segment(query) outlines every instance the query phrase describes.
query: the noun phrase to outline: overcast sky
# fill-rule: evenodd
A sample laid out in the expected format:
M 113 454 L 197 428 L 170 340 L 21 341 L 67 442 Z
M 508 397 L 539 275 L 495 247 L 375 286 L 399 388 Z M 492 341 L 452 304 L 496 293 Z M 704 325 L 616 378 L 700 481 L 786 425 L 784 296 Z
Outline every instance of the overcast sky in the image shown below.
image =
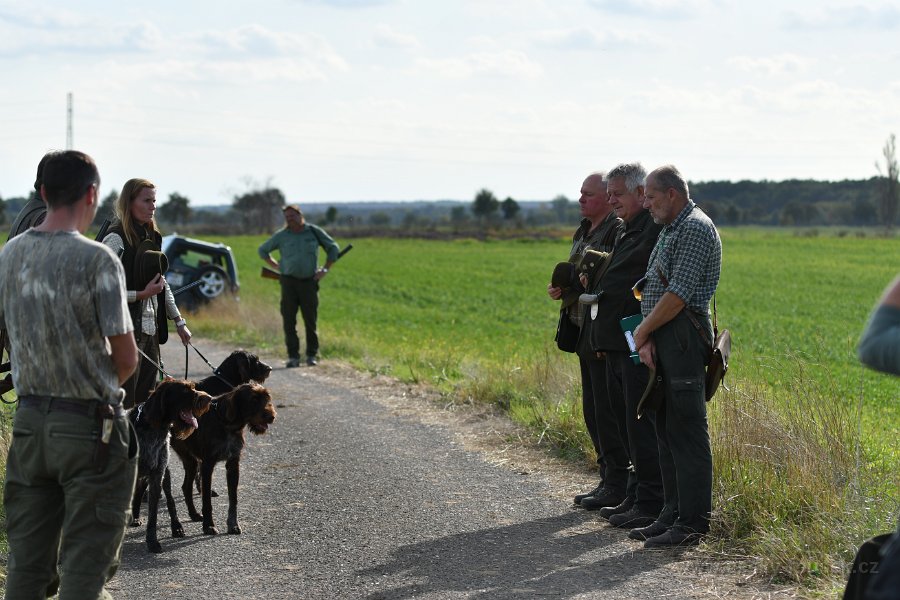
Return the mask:
M 762 1 L 710 0 L 263 0 L 232 2 L 197 0 L 138 2 L 0 0 L 0 197 L 23 196 L 31 189 L 36 163 L 46 150 L 66 147 L 66 93 L 74 95 L 74 146 L 97 159 L 106 193 L 133 176 L 155 181 L 162 199 L 174 190 L 189 197 L 194 205 L 226 203 L 249 186 L 271 182 L 297 203 L 363 200 L 470 199 L 484 186 L 501 198 L 548 199 L 561 193 L 575 199 L 585 174 L 637 159 L 649 169 L 671 161 L 691 180 L 816 178 L 833 180 L 871 177 L 890 132 L 900 132 L 900 2 L 857 0 Z

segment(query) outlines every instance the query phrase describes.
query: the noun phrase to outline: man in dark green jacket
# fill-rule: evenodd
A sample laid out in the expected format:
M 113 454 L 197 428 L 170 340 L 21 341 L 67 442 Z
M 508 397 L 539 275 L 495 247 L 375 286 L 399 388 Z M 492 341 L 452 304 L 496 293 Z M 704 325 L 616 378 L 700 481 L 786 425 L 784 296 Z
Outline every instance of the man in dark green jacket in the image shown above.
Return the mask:
M 599 410 L 602 414 L 608 404 L 606 373 L 605 363 L 591 351 L 586 337 L 581 335 L 577 346 L 582 386 L 582 407 L 586 426 L 596 452 L 601 481 L 592 490 L 578 494 L 574 498 L 574 504 L 584 506 L 585 499 L 591 499 L 586 508 L 598 508 L 611 502 L 608 498 L 594 498 L 603 488 L 603 482 L 606 465 L 598 435 L 597 415 Z M 613 213 L 607 201 L 606 181 L 603 172 L 590 174 L 583 182 L 579 202 L 582 220 L 574 235 L 569 260 L 575 262 L 589 248 L 603 253 L 611 250 L 621 222 Z M 563 318 L 569 318 L 580 328 L 584 319 L 584 311 L 576 299 L 583 290 L 579 285 L 566 290 L 556 287 L 551 283 L 548 287 L 548 295 L 555 300 L 562 300 Z
M 637 406 L 648 381 L 648 367 L 632 359 L 620 322 L 624 318 L 640 313 L 640 304 L 632 292 L 633 285 L 645 274 L 649 257 L 661 229 L 642 206 L 644 180 L 646 172 L 639 162 L 616 165 L 608 174 L 609 201 L 615 212 L 624 222 L 624 228 L 616 242 L 609 265 L 599 280 L 592 283 L 592 293 L 597 295 L 596 317 L 588 324 L 593 351 L 605 355 L 610 392 L 610 407 L 606 427 L 618 429 L 627 442 L 625 446 L 603 449 L 609 463 L 607 473 L 608 485 L 625 489 L 630 462 L 632 469 L 633 485 L 628 486 L 627 495 L 618 506 L 601 509 L 600 514 L 614 526 L 632 529 L 649 525 L 657 519 L 664 502 L 654 418 L 652 411 L 637 419 Z
M 296 329 L 296 316 L 299 308 L 304 322 L 306 342 L 306 363 L 310 366 L 316 365 L 319 346 L 317 331 L 317 317 L 319 281 L 327 275 L 333 263 L 338 259 L 339 246 L 326 232 L 316 225 L 306 223 L 302 212 L 297 205 L 287 205 L 283 210 L 287 226 L 276 233 L 259 247 L 258 253 L 265 262 L 280 272 L 281 296 L 281 312 L 288 357 L 287 368 L 297 367 L 300 363 L 300 344 Z M 320 246 L 325 249 L 327 258 L 323 267 L 318 267 L 318 251 Z M 277 248 L 280 252 L 280 262 L 274 261 L 269 254 Z

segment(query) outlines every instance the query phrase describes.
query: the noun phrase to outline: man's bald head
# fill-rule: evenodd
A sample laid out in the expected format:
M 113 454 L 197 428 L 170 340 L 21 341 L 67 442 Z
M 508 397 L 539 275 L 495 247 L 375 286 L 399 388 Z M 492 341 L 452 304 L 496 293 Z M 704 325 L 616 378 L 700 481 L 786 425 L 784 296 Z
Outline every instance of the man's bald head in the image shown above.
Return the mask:
M 607 190 L 607 184 L 604 172 L 596 172 L 589 175 L 584 181 L 581 188 L 581 194 L 579 201 L 582 217 L 589 219 L 594 227 L 597 225 L 610 213 L 611 208 L 607 201 L 608 197 Z

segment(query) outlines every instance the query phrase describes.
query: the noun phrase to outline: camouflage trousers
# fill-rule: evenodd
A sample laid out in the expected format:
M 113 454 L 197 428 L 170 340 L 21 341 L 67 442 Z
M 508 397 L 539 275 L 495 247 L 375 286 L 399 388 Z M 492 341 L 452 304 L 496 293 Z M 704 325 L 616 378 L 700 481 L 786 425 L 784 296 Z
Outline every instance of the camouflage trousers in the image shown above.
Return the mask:
M 126 417 L 114 418 L 107 462 L 99 473 L 94 463 L 100 429 L 96 417 L 54 410 L 49 400 L 43 400 L 39 406 L 19 406 L 14 418 L 12 443 L 8 455 L 4 498 L 7 520 L 9 551 L 5 598 L 10 599 L 43 599 L 58 591 L 60 600 L 111 598 L 103 587 L 117 570 L 135 482 L 137 463 L 137 440 Z

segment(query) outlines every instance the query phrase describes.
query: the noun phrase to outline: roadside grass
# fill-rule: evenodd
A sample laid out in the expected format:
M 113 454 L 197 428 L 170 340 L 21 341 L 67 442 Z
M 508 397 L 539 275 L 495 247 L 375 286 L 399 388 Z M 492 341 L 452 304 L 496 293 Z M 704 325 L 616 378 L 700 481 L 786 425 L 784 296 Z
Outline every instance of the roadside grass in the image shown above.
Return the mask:
M 718 294 L 719 326 L 731 329 L 735 345 L 727 391 L 720 391 L 708 406 L 714 459 L 714 524 L 706 551 L 753 560 L 760 578 L 802 586 L 813 593 L 826 593 L 842 585 L 857 545 L 873 534 L 894 529 L 899 500 L 900 380 L 861 368 L 854 351 L 866 317 L 886 284 L 900 271 L 900 238 L 806 235 L 763 229 L 723 229 L 724 265 Z M 590 467 L 596 459 L 583 425 L 577 359 L 556 350 L 552 340 L 558 308 L 544 293 L 552 266 L 567 255 L 567 241 L 508 240 L 503 242 L 354 239 L 354 248 L 322 282 L 319 326 L 323 358 L 341 358 L 366 371 L 432 385 L 450 402 L 487 402 L 503 407 L 554 452 Z M 229 344 L 283 354 L 278 283 L 260 278 L 256 249 L 264 236 L 221 237 L 236 253 L 241 279 L 240 301 L 222 300 L 188 317 L 193 333 Z
M 5 473 L 8 450 L 11 442 L 12 420 L 15 405 L 0 402 L 0 476 L 5 482 Z M 0 529 L 0 556 L 6 557 L 8 554 L 8 542 L 5 524 L 6 522 L 5 503 L 0 502 L 0 522 L 5 525 Z M 5 564 L 0 569 L 0 589 L 5 589 L 6 573 Z M 10 400 L 4 397 L 4 400 Z M 12 392 L 9 396 L 13 396 Z
M 823 593 L 842 585 L 857 545 L 873 534 L 892 529 L 899 504 L 898 450 L 900 382 L 859 366 L 854 349 L 867 316 L 884 286 L 900 271 L 900 240 L 871 237 L 804 235 L 768 230 L 724 229 L 724 270 L 717 299 L 720 325 L 734 334 L 735 350 L 728 382 L 731 392 L 722 390 L 708 406 L 715 464 L 715 521 L 708 551 L 751 558 L 761 576 L 776 582 L 795 583 Z M 324 356 L 340 357 L 365 370 L 436 386 L 449 402 L 488 402 L 502 407 L 556 453 L 590 466 L 596 459 L 583 426 L 577 360 L 554 348 L 555 306 L 545 295 L 547 274 L 567 250 L 567 242 L 514 241 L 494 242 L 361 239 L 321 284 L 320 329 Z M 199 333 L 280 353 L 282 349 L 278 284 L 258 277 L 260 262 L 254 253 L 262 237 L 228 238 L 241 266 L 241 302 L 210 307 L 191 319 Z

